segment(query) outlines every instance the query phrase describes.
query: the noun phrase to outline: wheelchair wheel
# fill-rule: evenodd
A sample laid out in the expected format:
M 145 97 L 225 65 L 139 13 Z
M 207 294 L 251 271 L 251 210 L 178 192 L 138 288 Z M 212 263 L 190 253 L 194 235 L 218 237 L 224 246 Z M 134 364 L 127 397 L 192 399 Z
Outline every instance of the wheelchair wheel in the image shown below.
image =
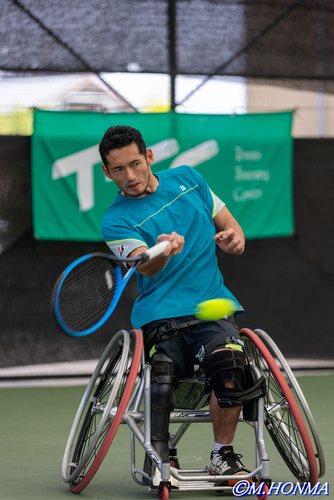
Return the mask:
M 135 384 L 139 369 L 142 355 L 143 341 L 141 331 L 135 330 L 129 333 L 121 329 L 112 339 L 105 350 L 91 378 L 80 404 L 71 429 L 65 450 L 62 465 L 62 479 L 70 484 L 70 490 L 74 493 L 80 493 L 89 483 L 93 478 L 101 464 L 115 436 L 126 409 Z
M 316 458 L 310 436 L 296 401 L 290 389 L 275 360 L 262 340 L 252 331 L 248 329 L 241 329 L 241 334 L 245 343 L 245 351 L 249 363 L 254 365 L 261 375 L 265 377 L 267 390 L 264 399 L 264 413 L 265 425 L 272 440 L 287 466 L 296 478 L 302 482 L 310 482 L 315 486 L 319 478 Z
M 293 395 L 299 405 L 299 408 L 305 421 L 307 421 L 310 431 L 310 437 L 313 438 L 313 446 L 315 455 L 318 460 L 319 479 L 324 476 L 326 467 L 325 464 L 325 459 L 320 439 L 316 425 L 310 409 L 302 391 L 292 371 L 283 355 L 277 346 L 267 333 L 262 330 L 257 329 L 255 332 L 266 346 L 272 355 L 279 367 L 285 379 L 288 380 L 288 384 Z

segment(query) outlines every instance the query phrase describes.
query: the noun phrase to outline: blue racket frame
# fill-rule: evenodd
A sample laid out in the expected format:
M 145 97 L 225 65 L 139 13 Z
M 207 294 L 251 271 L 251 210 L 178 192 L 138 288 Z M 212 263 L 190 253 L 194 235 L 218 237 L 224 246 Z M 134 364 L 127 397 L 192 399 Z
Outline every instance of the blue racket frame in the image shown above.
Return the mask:
M 58 322 L 63 331 L 72 336 L 77 337 L 85 336 L 95 331 L 103 325 L 113 312 L 126 285 L 129 280 L 136 270 L 136 266 L 131 267 L 127 272 L 123 278 L 122 272 L 120 266 L 116 265 L 114 269 L 116 278 L 116 285 L 113 298 L 107 310 L 103 316 L 95 325 L 84 331 L 80 332 L 74 331 L 65 324 L 61 316 L 59 309 L 59 295 L 63 282 L 72 269 L 84 261 L 89 259 L 98 255 L 102 257 L 108 258 L 114 262 L 116 261 L 107 254 L 88 254 L 79 258 L 68 266 L 63 273 L 61 281 L 60 281 L 55 299 L 54 311 Z

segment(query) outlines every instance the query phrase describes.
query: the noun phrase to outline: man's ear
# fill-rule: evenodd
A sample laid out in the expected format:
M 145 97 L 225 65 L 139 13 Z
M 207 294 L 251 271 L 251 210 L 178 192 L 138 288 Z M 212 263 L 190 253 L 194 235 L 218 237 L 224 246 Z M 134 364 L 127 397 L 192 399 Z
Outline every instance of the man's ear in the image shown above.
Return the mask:
M 150 149 L 147 149 L 146 154 L 148 166 L 151 166 L 152 165 L 154 161 L 154 157 L 152 149 L 148 148 Z
M 104 173 L 107 178 L 111 179 L 108 169 L 103 163 L 102 165 L 102 169 Z

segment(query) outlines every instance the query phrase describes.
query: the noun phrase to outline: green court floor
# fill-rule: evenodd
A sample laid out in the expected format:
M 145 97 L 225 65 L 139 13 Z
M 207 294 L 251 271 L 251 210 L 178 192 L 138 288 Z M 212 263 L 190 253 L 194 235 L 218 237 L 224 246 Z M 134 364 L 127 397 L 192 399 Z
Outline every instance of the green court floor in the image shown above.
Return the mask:
M 1 409 L 0 430 L 1 441 L 0 464 L 0 500 L 70 500 L 74 498 L 67 485 L 62 482 L 60 471 L 63 452 L 69 430 L 83 392 L 84 387 L 44 387 L 42 388 L 14 388 L 0 389 L 0 405 Z M 121 426 L 103 464 L 92 482 L 79 496 L 83 499 L 95 500 L 143 498 L 155 499 L 156 495 L 133 481 L 130 472 L 130 452 L 129 431 L 127 427 Z M 334 498 L 334 374 L 298 377 L 298 380 L 311 409 L 319 431 L 325 453 L 327 470 L 325 476 L 320 479 L 321 483 L 329 482 L 333 486 L 333 490 L 327 498 Z M 207 464 L 212 447 L 212 435 L 211 424 L 193 424 L 187 432 L 179 446 L 179 457 L 182 468 L 195 467 Z M 243 461 L 246 467 L 252 467 L 254 463 L 254 450 L 253 431 L 247 424 L 239 424 L 234 445 L 237 452 L 243 454 Z M 267 443 L 271 461 L 273 481 L 295 482 L 293 477 L 274 448 L 267 435 Z M 171 498 L 200 499 L 217 497 L 212 492 L 171 492 Z

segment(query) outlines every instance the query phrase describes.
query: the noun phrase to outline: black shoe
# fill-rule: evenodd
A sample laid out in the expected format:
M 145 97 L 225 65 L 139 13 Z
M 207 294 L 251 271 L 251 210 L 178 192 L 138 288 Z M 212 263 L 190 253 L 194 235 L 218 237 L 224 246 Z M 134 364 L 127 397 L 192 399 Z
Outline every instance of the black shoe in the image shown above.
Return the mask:
M 216 453 L 211 452 L 211 461 L 209 470 L 210 474 L 215 475 L 241 475 L 248 474 L 250 471 L 245 468 L 240 460 L 242 457 L 242 455 L 234 453 L 232 446 L 224 446 Z M 227 480 L 229 481 L 220 482 L 215 485 L 227 485 L 232 486 L 240 480 Z M 247 481 L 252 482 L 249 478 Z

